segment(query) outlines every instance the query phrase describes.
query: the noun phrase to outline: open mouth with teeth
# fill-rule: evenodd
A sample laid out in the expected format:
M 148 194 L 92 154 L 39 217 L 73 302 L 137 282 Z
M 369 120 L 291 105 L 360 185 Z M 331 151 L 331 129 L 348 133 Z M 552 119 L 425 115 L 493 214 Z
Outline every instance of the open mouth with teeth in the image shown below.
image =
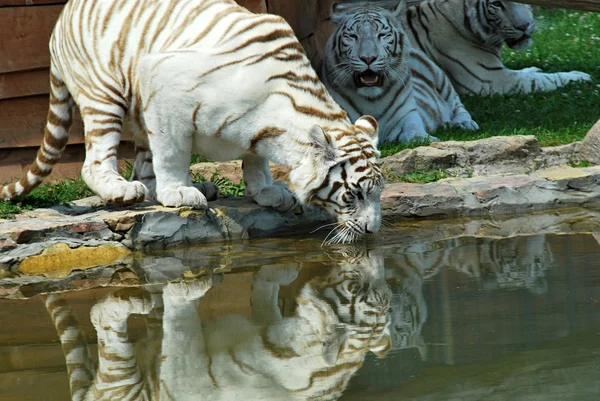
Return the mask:
M 530 39 L 531 39 L 531 36 L 526 34 L 523 34 L 522 36 L 516 39 L 508 39 L 507 38 L 506 43 L 510 48 L 514 48 L 520 45 Z
M 383 85 L 383 76 L 371 70 L 367 70 L 363 72 L 355 72 L 354 77 L 355 83 L 357 87 L 375 87 Z

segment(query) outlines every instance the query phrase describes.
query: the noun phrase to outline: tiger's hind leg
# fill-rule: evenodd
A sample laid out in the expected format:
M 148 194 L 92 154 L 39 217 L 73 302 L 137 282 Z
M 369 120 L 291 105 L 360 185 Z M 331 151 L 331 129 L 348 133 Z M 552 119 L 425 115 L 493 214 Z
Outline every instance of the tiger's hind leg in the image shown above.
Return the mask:
M 243 172 L 243 176 L 246 188 L 246 196 L 252 197 L 255 202 L 264 207 L 272 207 L 279 211 L 287 211 L 293 208 L 297 205 L 297 201 L 285 183 L 281 182 L 274 182 L 270 170 L 268 160 L 255 154 L 247 153 L 243 155 L 243 162 L 242 166 Z
M 146 390 L 147 385 L 141 373 L 134 351 L 134 347 L 128 336 L 127 327 L 127 318 L 132 314 L 148 314 L 152 308 L 151 296 L 145 291 L 138 289 L 123 289 L 114 292 L 105 297 L 92 307 L 90 314 L 91 320 L 97 332 L 99 357 L 98 376 L 93 388 L 96 399 L 147 399 L 142 395 Z
M 152 163 L 152 153 L 148 148 L 141 147 L 136 149 L 136 156 L 130 181 L 137 180 L 143 183 L 148 190 L 148 200 L 156 200 L 156 179 Z M 206 182 L 192 184 L 207 198 L 208 201 L 213 201 L 219 198 L 219 188 L 213 183 L 208 181 Z
M 117 153 L 120 141 L 125 111 L 123 106 L 117 103 L 109 105 L 85 99 L 81 99 L 79 104 L 84 123 L 85 134 L 86 156 L 82 170 L 82 176 L 87 185 L 96 193 L 106 201 L 127 205 L 144 200 L 147 194 L 147 188 L 139 181 L 128 182 L 118 173 L 117 160 Z

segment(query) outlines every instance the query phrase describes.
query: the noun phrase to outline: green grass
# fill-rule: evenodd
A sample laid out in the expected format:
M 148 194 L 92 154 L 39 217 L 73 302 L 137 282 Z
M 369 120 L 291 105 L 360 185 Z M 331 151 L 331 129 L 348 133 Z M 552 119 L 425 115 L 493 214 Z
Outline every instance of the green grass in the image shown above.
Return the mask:
M 389 183 L 404 182 L 411 183 L 426 183 L 435 182 L 446 178 L 455 177 L 455 175 L 446 170 L 442 169 L 435 170 L 429 170 L 418 172 L 411 173 L 400 175 L 395 174 L 392 172 L 386 172 L 385 174 L 386 182 Z
M 0 200 L 0 218 L 3 219 L 13 218 L 15 214 L 18 214 L 28 210 L 32 210 L 38 208 L 45 208 L 83 198 L 93 195 L 91 191 L 81 179 L 72 180 L 68 179 L 56 184 L 44 184 L 37 188 L 18 202 L 13 203 Z
M 463 103 L 481 129 L 475 132 L 460 130 L 441 130 L 434 133 L 442 140 L 457 140 L 462 141 L 479 139 L 495 136 L 520 135 L 535 135 L 542 146 L 553 146 L 581 140 L 600 116 L 600 14 L 594 13 L 576 12 L 554 9 L 543 9 L 537 13 L 538 27 L 534 36 L 534 45 L 529 49 L 518 53 L 506 48 L 503 57 L 506 67 L 513 69 L 520 69 L 533 66 L 541 68 L 545 72 L 554 72 L 578 70 L 591 74 L 594 79 L 591 83 L 579 83 L 570 85 L 554 92 L 526 95 L 461 96 Z M 416 147 L 418 143 L 381 146 L 382 156 L 388 156 L 404 149 Z

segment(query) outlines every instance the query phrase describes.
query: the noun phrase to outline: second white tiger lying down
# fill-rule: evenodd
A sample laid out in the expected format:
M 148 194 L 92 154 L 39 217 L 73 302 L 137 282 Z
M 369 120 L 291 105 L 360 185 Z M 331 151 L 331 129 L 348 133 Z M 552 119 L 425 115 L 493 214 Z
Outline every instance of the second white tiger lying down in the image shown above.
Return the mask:
M 428 134 L 445 126 L 474 130 L 479 128 L 463 105 L 451 83 L 442 70 L 423 53 L 412 46 L 401 22 L 405 11 L 405 0 L 396 0 L 393 4 L 372 2 L 333 3 L 331 16 L 337 27 L 327 43 L 320 76 L 334 98 L 349 114 L 352 120 L 364 113 L 376 117 L 379 123 L 379 138 L 381 142 L 407 142 L 413 140 L 439 140 Z
M 420 48 L 447 73 L 459 94 L 527 93 L 542 91 L 552 91 L 572 81 L 590 81 L 590 75 L 578 71 L 551 73 L 544 73 L 538 68 L 533 67 L 517 70 L 506 68 L 502 62 L 501 55 L 505 42 L 509 47 L 519 50 L 531 46 L 535 23 L 531 7 L 527 5 L 508 1 L 490 0 L 426 0 L 411 6 L 406 15 L 407 31 L 410 35 L 414 45 Z
M 383 179 L 378 163 L 377 138 L 378 127 L 375 118 L 365 116 L 352 124 L 347 115 L 333 100 L 319 80 L 291 27 L 281 17 L 265 14 L 255 15 L 231 0 L 107 0 L 99 1 L 71 0 L 65 6 L 51 38 L 50 109 L 42 146 L 28 173 L 19 182 L 0 188 L 0 197 L 11 200 L 26 195 L 49 175 L 66 146 L 74 108 L 79 105 L 85 128 L 86 158 L 81 174 L 87 185 L 107 202 L 130 204 L 154 195 L 163 206 L 207 208 L 207 197 L 192 184 L 189 167 L 192 152 L 217 160 L 243 158 L 243 173 L 247 194 L 261 205 L 286 210 L 295 205 L 294 196 L 283 185 L 274 185 L 268 164 L 269 160 L 291 168 L 290 179 L 293 193 L 300 202 L 321 206 L 337 218 L 348 239 L 379 230 L 381 216 L 379 202 Z M 117 151 L 123 129 L 133 132 L 139 153 L 134 168 L 135 181 L 128 182 L 117 172 Z

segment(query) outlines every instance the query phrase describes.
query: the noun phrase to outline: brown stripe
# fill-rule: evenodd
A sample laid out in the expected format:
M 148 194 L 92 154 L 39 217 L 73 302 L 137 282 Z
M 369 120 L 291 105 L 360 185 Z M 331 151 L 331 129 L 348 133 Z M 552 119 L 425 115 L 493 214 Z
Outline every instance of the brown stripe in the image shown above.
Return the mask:
M 282 135 L 286 132 L 285 130 L 277 127 L 269 126 L 263 128 L 252 137 L 249 148 L 252 150 L 254 150 L 260 141 L 269 138 L 275 138 Z
M 291 348 L 285 347 L 281 347 L 274 343 L 269 340 L 268 335 L 268 327 L 262 330 L 260 334 L 260 339 L 261 337 L 263 347 L 274 357 L 278 359 L 290 359 L 295 358 L 300 356 Z

